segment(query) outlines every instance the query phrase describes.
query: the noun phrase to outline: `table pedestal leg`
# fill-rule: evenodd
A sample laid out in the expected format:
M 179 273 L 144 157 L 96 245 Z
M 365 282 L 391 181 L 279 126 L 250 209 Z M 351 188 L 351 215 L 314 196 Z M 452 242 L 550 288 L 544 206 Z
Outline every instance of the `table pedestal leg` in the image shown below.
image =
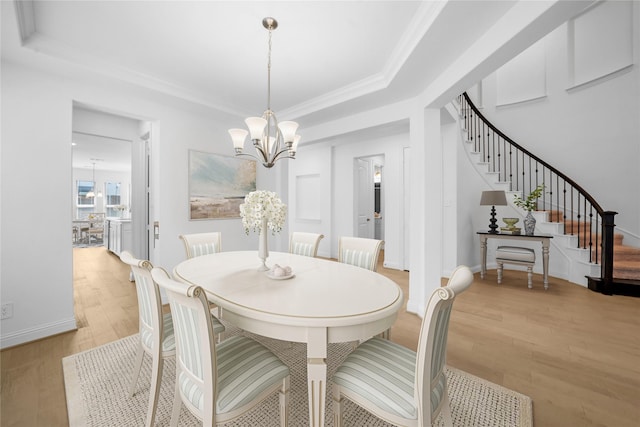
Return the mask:
M 325 411 L 327 380 L 327 366 L 326 364 L 328 340 L 327 333 L 327 328 L 312 328 L 307 331 L 308 342 L 307 343 L 307 376 L 309 407 L 309 421 L 311 427 L 324 427 L 325 423 Z
M 325 422 L 325 405 L 326 393 L 327 367 L 324 359 L 308 359 L 307 369 L 308 379 L 309 413 L 310 427 L 323 427 Z

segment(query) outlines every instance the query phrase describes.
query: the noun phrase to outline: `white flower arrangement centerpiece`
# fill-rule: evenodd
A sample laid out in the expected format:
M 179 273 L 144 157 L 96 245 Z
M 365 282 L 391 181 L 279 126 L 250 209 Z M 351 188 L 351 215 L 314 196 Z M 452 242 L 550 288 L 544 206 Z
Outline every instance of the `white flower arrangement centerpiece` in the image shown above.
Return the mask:
M 279 232 L 283 228 L 286 218 L 287 208 L 277 196 L 275 192 L 261 190 L 250 192 L 245 198 L 244 203 L 240 205 L 240 214 L 242 218 L 242 223 L 247 236 L 251 230 L 260 232 L 258 255 L 262 262 L 260 270 L 265 271 L 270 269 L 266 265 L 266 260 L 268 256 L 267 241 L 267 230 L 271 230 L 272 234 Z

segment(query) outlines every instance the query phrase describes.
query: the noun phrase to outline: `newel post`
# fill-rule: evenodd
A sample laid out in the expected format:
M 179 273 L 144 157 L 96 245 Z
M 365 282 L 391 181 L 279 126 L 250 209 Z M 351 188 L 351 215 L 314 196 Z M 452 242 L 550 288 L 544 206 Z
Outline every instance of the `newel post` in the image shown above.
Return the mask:
M 617 212 L 609 211 L 604 211 L 602 215 L 603 222 L 602 227 L 602 254 L 601 277 L 603 284 L 603 294 L 612 295 L 613 269 L 613 263 L 614 229 L 615 227 L 614 218 Z

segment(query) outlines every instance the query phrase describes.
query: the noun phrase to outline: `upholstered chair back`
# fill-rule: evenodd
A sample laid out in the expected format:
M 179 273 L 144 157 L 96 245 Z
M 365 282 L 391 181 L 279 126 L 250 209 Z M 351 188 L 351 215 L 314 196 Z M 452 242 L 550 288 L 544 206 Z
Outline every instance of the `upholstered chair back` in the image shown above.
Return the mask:
M 198 415 L 206 411 L 213 412 L 212 406 L 215 398 L 215 383 L 217 385 L 216 350 L 213 327 L 208 304 L 204 291 L 200 287 L 184 285 L 171 279 L 167 272 L 160 268 L 154 268 L 152 272 L 153 279 L 164 289 L 168 297 L 174 322 L 177 352 L 176 363 L 176 390 L 182 397 L 182 402 Z
M 179 238 L 183 241 L 185 248 L 187 258 L 191 258 L 209 254 L 221 252 L 221 232 L 208 232 L 206 233 L 197 233 L 180 235 Z
M 176 352 L 174 329 L 171 313 L 163 314 L 160 289 L 153 280 L 150 272 L 153 267 L 149 261 L 137 259 L 128 251 L 121 251 L 120 258 L 123 262 L 130 265 L 133 276 L 135 280 L 139 311 L 139 339 L 136 357 L 129 393 L 131 398 L 136 392 L 138 380 L 141 370 L 145 353 L 152 357 L 152 369 L 149 392 L 149 401 L 145 426 L 154 426 L 157 404 L 161 387 L 164 359 L 175 356 Z
M 433 426 L 436 419 L 442 413 L 444 426 L 452 427 L 452 415 L 445 372 L 447 337 L 451 311 L 454 298 L 469 287 L 473 280 L 473 275 L 468 267 L 460 266 L 453 273 L 446 287 L 439 287 L 432 294 L 427 304 L 421 328 L 417 352 L 386 339 L 375 337 L 359 345 L 336 370 L 333 376 L 334 426 L 341 427 L 345 399 L 350 400 L 393 425 L 412 427 Z
M 320 240 L 325 237 L 323 234 L 303 232 L 292 232 L 290 236 L 289 249 L 289 253 L 312 257 L 316 257 Z
M 467 266 L 458 266 L 450 277 L 446 286 L 436 289 L 432 294 L 427 304 L 421 328 L 416 359 L 416 397 L 418 401 L 418 412 L 425 412 L 419 415 L 420 420 L 433 422 L 440 412 L 448 388 L 444 371 L 445 365 L 449 323 L 453 303 L 457 295 L 466 290 L 473 281 L 473 274 Z
M 171 425 L 177 427 L 182 403 L 207 426 L 226 422 L 236 418 L 275 392 L 279 392 L 281 427 L 285 427 L 287 422 L 290 378 L 289 368 L 264 346 L 256 341 L 244 336 L 236 335 L 223 340 L 220 344 L 216 344 L 213 325 L 208 302 L 203 289 L 197 286 L 190 286 L 171 279 L 166 271 L 160 268 L 154 268 L 151 273 L 154 280 L 166 291 L 174 318 L 177 354 L 176 359 L 176 389 L 172 414 Z
M 150 272 L 153 267 L 150 261 L 137 259 L 128 251 L 122 251 L 119 258 L 125 263 L 131 266 L 131 270 L 135 281 L 138 300 L 139 314 L 139 330 L 142 346 L 150 352 L 162 339 L 164 326 L 162 308 L 161 297 L 159 289 L 152 279 Z
M 378 259 L 381 248 L 384 242 L 382 240 L 363 238 L 341 236 L 339 242 L 339 248 L 338 261 L 374 271 L 376 271 L 377 267 Z

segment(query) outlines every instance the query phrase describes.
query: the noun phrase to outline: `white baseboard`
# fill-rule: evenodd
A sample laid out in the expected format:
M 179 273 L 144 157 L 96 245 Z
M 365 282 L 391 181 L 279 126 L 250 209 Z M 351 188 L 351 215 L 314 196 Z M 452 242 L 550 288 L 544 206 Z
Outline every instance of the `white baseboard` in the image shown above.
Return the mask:
M 40 339 L 61 333 L 76 330 L 77 326 L 75 317 L 68 319 L 42 325 L 10 333 L 3 333 L 0 337 L 0 350 Z

